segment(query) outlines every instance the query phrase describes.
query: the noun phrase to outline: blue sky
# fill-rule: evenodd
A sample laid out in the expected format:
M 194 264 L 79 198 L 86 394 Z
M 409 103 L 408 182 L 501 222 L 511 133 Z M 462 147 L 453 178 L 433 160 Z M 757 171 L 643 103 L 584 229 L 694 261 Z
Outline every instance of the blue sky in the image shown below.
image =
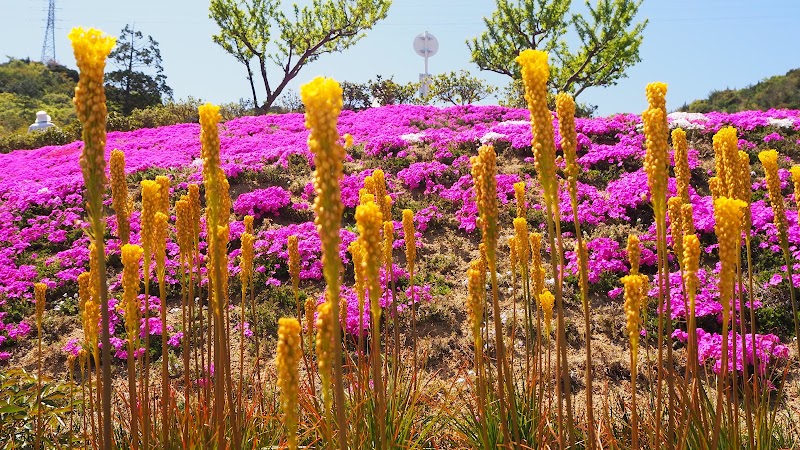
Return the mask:
M 800 20 L 800 0 L 645 0 L 638 15 L 649 20 L 640 54 L 642 59 L 616 87 L 588 89 L 579 100 L 599 105 L 598 114 L 604 115 L 619 112 L 640 112 L 645 108 L 644 87 L 651 80 L 669 83 L 668 108 L 672 110 L 691 100 L 704 97 L 713 89 L 745 87 L 771 75 L 781 74 L 800 66 L 797 31 Z M 134 1 L 56 0 L 56 55 L 59 62 L 71 67 L 76 67 L 66 36 L 72 26 L 93 26 L 115 36 L 128 23 L 159 41 L 168 83 L 174 90 L 176 98 L 194 97 L 217 103 L 251 98 L 244 67 L 212 42 L 210 36 L 217 31 L 216 25 L 208 16 L 208 2 L 204 0 L 138 0 Z M 394 0 L 387 19 L 379 23 L 355 46 L 340 54 L 327 55 L 305 68 L 289 86 L 294 88 L 318 75 L 331 76 L 339 80 L 363 82 L 379 74 L 403 82 L 416 80 L 423 69 L 423 59 L 413 52 L 412 43 L 415 35 L 427 30 L 439 38 L 440 52 L 429 60 L 432 74 L 465 68 L 493 84 L 504 86 L 508 81 L 506 77 L 480 71 L 470 62 L 465 40 L 478 34 L 484 29 L 482 19 L 494 10 L 494 0 Z M 0 0 L 0 56 L 39 59 L 44 35 L 47 0 Z M 574 7 L 579 11 L 583 1 L 573 1 Z

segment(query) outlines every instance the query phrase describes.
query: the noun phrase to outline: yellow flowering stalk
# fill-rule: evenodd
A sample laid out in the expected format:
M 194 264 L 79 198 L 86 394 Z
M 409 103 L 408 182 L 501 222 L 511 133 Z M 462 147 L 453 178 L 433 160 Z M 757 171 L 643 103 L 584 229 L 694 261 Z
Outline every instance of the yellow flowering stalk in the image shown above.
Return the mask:
M 157 176 L 155 181 L 159 184 L 160 190 L 160 194 L 159 198 L 158 211 L 168 216 L 169 216 L 170 195 L 169 196 L 170 184 L 170 179 L 166 176 Z
M 683 231 L 684 236 L 692 234 L 695 234 L 694 218 L 693 213 L 693 207 L 691 203 L 686 203 L 681 206 L 682 217 Z
M 673 148 L 674 148 L 675 174 L 678 196 L 684 204 L 688 204 L 690 201 L 688 188 L 690 183 L 691 174 L 688 162 L 688 145 L 685 131 L 680 128 L 676 128 L 671 133 Z
M 638 237 L 634 235 L 629 235 L 627 242 L 627 253 L 630 266 L 631 266 L 630 271 L 631 274 L 638 274 L 640 265 L 641 254 L 641 250 L 640 241 Z
M 141 318 L 138 295 L 140 291 L 140 282 L 139 269 L 143 251 L 140 246 L 129 244 L 124 244 L 121 250 L 123 269 L 122 279 L 123 293 L 122 305 L 125 315 L 125 325 L 128 341 L 128 354 L 127 359 L 129 404 L 132 418 L 138 418 L 137 406 L 135 353 L 139 347 L 139 338 Z M 134 449 L 138 449 L 138 419 L 132 419 L 131 424 L 131 442 Z
M 384 221 L 391 221 L 391 197 L 388 196 L 385 175 L 382 169 L 377 169 L 371 174 L 374 181 L 374 190 L 375 200 L 380 208 L 384 219 Z
M 527 213 L 525 201 L 525 181 L 521 181 L 513 184 L 514 187 L 516 204 L 516 209 L 517 217 L 527 218 Z
M 683 236 L 683 247 L 684 249 L 682 267 L 683 265 L 683 280 L 689 302 L 688 324 L 689 360 L 688 368 L 693 374 L 697 369 L 698 363 L 696 335 L 696 320 L 695 316 L 696 304 L 696 294 L 699 281 L 697 276 L 697 272 L 699 267 L 700 243 L 697 235 L 693 234 Z
M 492 306 L 494 313 L 494 322 L 498 363 L 497 392 L 501 417 L 505 417 L 506 410 L 512 410 L 507 403 L 504 390 L 508 390 L 508 401 L 512 401 L 513 387 L 511 382 L 503 337 L 497 289 L 496 260 L 497 243 L 499 231 L 497 221 L 498 214 L 497 195 L 497 179 L 496 154 L 493 146 L 489 144 L 481 146 L 478 150 L 478 155 L 471 158 L 472 167 L 471 171 L 478 210 L 480 214 L 480 225 L 492 286 Z M 505 420 L 502 419 L 503 433 L 508 442 L 512 442 L 505 424 Z M 512 416 L 514 428 L 514 437 L 518 438 L 518 433 L 515 416 Z
M 254 234 L 254 217 L 250 215 L 246 215 L 243 220 L 245 227 L 245 231 L 251 234 Z
M 736 129 L 732 127 L 723 127 L 714 135 L 712 140 L 715 156 L 716 175 L 719 180 L 719 197 L 725 197 L 734 198 L 736 194 L 735 184 L 736 185 L 735 179 L 739 174 L 737 167 L 739 166 L 738 145 L 738 140 Z
M 326 284 L 333 317 L 338 317 L 341 262 L 339 255 L 340 236 L 339 232 L 343 210 L 339 181 L 343 172 L 344 149 L 340 143 L 337 128 L 337 120 L 342 108 L 342 89 L 336 81 L 329 78 L 318 77 L 300 88 L 300 94 L 306 110 L 305 125 L 310 131 L 308 146 L 315 158 L 314 185 L 316 196 L 314 201 L 315 221 L 322 245 L 321 257 Z M 334 327 L 332 336 L 333 350 L 331 354 L 335 381 L 337 410 L 336 415 L 339 432 L 339 445 L 342 450 L 346 448 L 347 436 L 345 414 L 345 400 L 342 379 L 342 352 L 339 327 Z
M 632 273 L 620 279 L 624 286 L 624 308 L 626 319 L 626 326 L 631 348 L 631 393 L 632 399 L 631 406 L 632 418 L 631 422 L 632 434 L 632 448 L 638 449 L 638 411 L 636 399 L 636 385 L 638 362 L 639 335 L 641 328 L 641 324 L 640 311 L 646 301 L 644 297 L 647 290 L 647 285 L 648 279 L 646 275 Z
M 373 202 L 356 206 L 355 217 L 364 254 L 362 263 L 365 267 L 365 279 L 370 302 L 372 347 L 371 357 L 372 367 L 372 379 L 377 397 L 377 411 L 380 428 L 380 440 L 382 448 L 386 448 L 385 424 L 383 420 L 385 416 L 385 404 L 382 380 L 380 359 L 380 320 L 381 314 L 380 299 L 382 295 L 379 277 L 380 263 L 382 253 L 380 232 L 383 221 L 380 207 Z
M 365 352 L 364 344 L 363 325 L 363 320 L 366 298 L 366 278 L 363 248 L 360 240 L 355 240 L 349 245 L 348 249 L 351 254 L 354 269 L 355 289 L 358 301 L 358 309 L 359 313 L 358 324 L 358 332 L 359 360 Z
M 316 338 L 315 342 L 317 357 L 318 370 L 321 382 L 321 390 L 325 407 L 325 413 L 329 423 L 332 412 L 331 378 L 333 361 L 332 353 L 334 344 L 333 337 L 335 328 L 337 329 L 335 317 L 332 313 L 333 302 L 326 298 L 326 301 L 317 306 L 316 333 Z
M 672 335 L 671 304 L 669 300 L 669 284 L 664 281 L 669 279 L 666 217 L 668 172 L 669 163 L 668 139 L 669 135 L 666 108 L 666 100 L 667 84 L 659 82 L 647 84 L 646 91 L 648 109 L 642 113 L 642 118 L 646 140 L 646 152 L 644 166 L 648 181 L 655 218 L 656 226 L 658 266 L 656 279 L 659 280 L 658 304 L 666 307 L 659 315 L 658 336 L 658 366 L 663 367 L 670 367 L 673 362 L 673 350 L 671 345 L 664 345 L 664 336 Z M 663 380 L 665 375 L 668 387 L 668 405 L 674 405 L 676 397 L 674 378 L 664 371 L 659 371 L 656 388 L 656 411 L 662 411 L 662 403 L 664 399 L 662 393 Z M 675 415 L 672 407 L 668 407 L 667 419 L 667 435 L 663 436 L 661 430 L 662 419 L 656 419 L 655 440 L 674 440 L 675 422 Z M 666 346 L 666 363 L 662 358 Z
M 277 384 L 280 389 L 280 401 L 284 416 L 284 422 L 287 432 L 289 450 L 297 450 L 298 404 L 299 380 L 299 363 L 302 356 L 300 336 L 301 325 L 296 318 L 281 318 L 278 323 L 278 339 L 276 353 L 276 366 L 278 374 Z
M 712 199 L 716 200 L 718 198 L 723 196 L 723 188 L 720 177 L 709 177 L 709 189 L 712 195 Z
M 538 303 L 538 296 L 542 293 L 545 288 L 543 279 L 540 280 L 539 273 L 543 271 L 541 251 L 541 247 L 542 237 L 541 233 L 535 232 L 531 232 L 529 235 L 529 240 L 532 258 L 531 272 L 531 276 L 533 287 L 533 294 Z
M 305 303 L 306 332 L 310 337 L 313 332 L 315 324 L 314 318 L 314 314 L 316 310 L 316 303 L 311 297 L 307 297 Z
M 789 251 L 789 246 L 787 234 L 788 227 L 785 207 L 781 191 L 777 162 L 778 158 L 778 154 L 776 150 L 766 150 L 759 153 L 758 157 L 761 162 L 765 172 L 765 176 L 769 193 L 769 198 L 772 205 L 774 217 L 774 222 L 778 231 L 782 249 L 787 268 L 795 329 L 796 336 L 800 336 L 800 323 L 798 323 L 798 311 L 793 280 L 793 264 L 792 257 Z M 800 339 L 797 339 L 798 351 L 798 355 L 800 355 Z M 795 198 L 799 194 L 795 190 Z M 796 171 L 792 171 L 793 178 Z
M 568 182 L 568 187 L 573 215 L 573 221 L 576 232 L 576 251 L 578 255 L 581 284 L 581 297 L 584 310 L 584 325 L 586 338 L 586 366 L 585 370 L 587 423 L 588 435 L 587 440 L 589 449 L 594 450 L 595 434 L 592 394 L 592 365 L 591 338 L 591 315 L 588 294 L 588 257 L 583 240 L 578 213 L 577 184 L 577 177 L 579 170 L 577 162 L 577 133 L 575 127 L 575 105 L 573 97 L 566 93 L 558 93 L 556 97 L 556 108 L 561 138 L 561 146 L 566 162 L 565 172 Z
M 128 244 L 130 235 L 129 208 L 129 200 L 127 183 L 125 175 L 125 161 L 123 152 L 115 149 L 111 152 L 110 163 L 110 182 L 112 194 L 112 206 L 116 214 L 117 228 L 118 236 L 122 245 Z
M 188 184 L 188 194 L 190 218 L 190 222 L 193 226 L 192 235 L 194 249 L 196 252 L 199 239 L 200 210 L 199 189 L 199 185 L 195 184 Z
M 86 195 L 88 216 L 92 235 L 98 248 L 99 259 L 98 300 L 99 304 L 106 305 L 108 296 L 106 279 L 105 248 L 103 237 L 105 233 L 103 202 L 105 175 L 105 151 L 107 110 L 103 79 L 105 61 L 115 44 L 115 38 L 105 35 L 99 30 L 91 28 L 87 30 L 79 27 L 71 30 L 68 36 L 72 44 L 74 54 L 80 74 L 73 101 L 78 118 L 82 125 L 82 138 L 84 145 L 80 160 Z M 101 308 L 103 354 L 102 377 L 104 381 L 102 392 L 102 413 L 103 433 L 100 442 L 110 447 L 112 443 L 111 424 L 111 387 L 109 317 L 108 308 Z
M 290 235 L 287 239 L 287 246 L 289 259 L 288 266 L 292 284 L 295 300 L 298 310 L 298 318 L 301 306 L 299 303 L 299 287 L 300 265 L 300 259 L 298 245 L 298 237 L 295 235 Z
M 555 299 L 553 295 L 549 290 L 545 289 L 539 296 L 539 302 L 541 306 L 544 316 L 545 331 L 545 335 L 549 342 L 549 337 L 552 331 L 552 323 L 553 311 L 554 303 Z
M 478 417 L 481 425 L 480 430 L 483 448 L 489 448 L 486 427 L 486 415 L 485 411 L 486 395 L 485 372 L 483 366 L 483 344 L 481 330 L 483 322 L 485 299 L 484 269 L 480 260 L 476 260 L 471 263 L 471 268 L 467 271 L 468 289 L 468 295 L 466 304 L 467 314 L 472 334 L 475 351 L 475 357 L 474 361 L 478 391 Z
M 722 398 L 725 387 L 728 370 L 728 338 L 731 308 L 734 297 L 734 290 L 736 275 L 736 269 L 739 263 L 739 257 L 741 241 L 741 230 L 743 215 L 743 208 L 747 205 L 740 200 L 726 197 L 720 197 L 714 201 L 715 231 L 719 244 L 719 258 L 721 266 L 719 277 L 719 298 L 722 305 L 722 372 L 718 380 L 717 411 L 722 411 Z M 715 444 L 719 437 L 720 427 L 720 414 L 718 414 L 715 423 L 713 437 Z
M 558 189 L 556 174 L 554 132 L 552 125 L 551 114 L 547 106 L 547 82 L 550 74 L 547 52 L 533 50 L 525 50 L 516 58 L 516 62 L 521 66 L 522 79 L 525 87 L 525 97 L 531 116 L 532 134 L 533 142 L 532 149 L 534 154 L 536 170 L 544 192 L 545 201 L 549 208 L 554 207 L 558 201 L 557 193 Z
M 670 223 L 671 234 L 673 242 L 673 251 L 682 270 L 683 267 L 683 217 L 681 207 L 682 207 L 681 198 L 676 196 L 677 197 L 670 197 L 668 201 L 668 207 Z

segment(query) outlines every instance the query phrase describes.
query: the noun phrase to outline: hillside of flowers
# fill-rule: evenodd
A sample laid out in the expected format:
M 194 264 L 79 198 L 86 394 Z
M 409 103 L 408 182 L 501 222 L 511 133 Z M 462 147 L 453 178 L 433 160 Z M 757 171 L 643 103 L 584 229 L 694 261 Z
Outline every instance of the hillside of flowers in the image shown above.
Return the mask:
M 415 218 L 418 245 L 423 247 L 432 234 L 450 233 L 467 238 L 478 234 L 469 156 L 483 143 L 494 143 L 502 158 L 497 179 L 499 201 L 510 225 L 515 182 L 523 181 L 535 193 L 538 189 L 530 148 L 531 134 L 528 111 L 489 106 L 439 108 L 426 106 L 389 106 L 358 112 L 344 111 L 339 120 L 339 133 L 351 135 L 342 185 L 342 201 L 351 218 L 365 177 L 382 167 L 394 204 L 419 206 Z M 16 346 L 30 337 L 33 283 L 41 279 L 54 294 L 49 308 L 60 309 L 77 290 L 76 277 L 89 267 L 89 239 L 84 233 L 83 183 L 78 163 L 82 142 L 0 155 L 0 359 L 13 364 Z M 260 275 L 256 289 L 288 283 L 287 236 L 294 234 L 299 238 L 302 280 L 322 280 L 319 239 L 309 209 L 315 192 L 309 175 L 314 168 L 301 113 L 237 118 L 220 125 L 222 167 L 235 191 L 231 229 L 231 274 L 237 273 L 235 244 L 244 228 L 243 217 L 248 214 L 256 217 L 255 269 Z M 639 232 L 643 244 L 642 267 L 655 268 L 654 228 L 643 163 L 644 139 L 639 115 L 618 115 L 606 118 L 576 119 L 580 172 L 578 179 L 579 218 L 589 251 L 589 283 L 597 297 L 608 303 L 621 302 L 621 285 L 617 280 L 630 269 L 624 244 L 629 230 Z M 739 130 L 739 148 L 754 156 L 761 149 L 779 146 L 793 154 L 800 141 L 800 111 L 773 110 L 762 112 L 692 114 L 671 113 L 670 126 L 688 129 L 692 145 L 688 153 L 693 186 L 708 185 L 711 135 L 727 125 Z M 171 177 L 173 197 L 186 193 L 187 185 L 201 180 L 199 125 L 187 124 L 161 128 L 108 133 L 107 150 L 120 149 L 126 156 L 126 172 L 134 198 L 140 198 L 135 181 L 156 173 Z M 718 299 L 712 198 L 710 192 L 689 188 L 697 232 L 704 243 L 704 265 L 699 274 L 702 290 L 698 293 L 696 315 L 708 324 L 709 332 L 701 335 L 702 362 L 715 363 L 720 357 L 714 321 L 723 311 Z M 766 299 L 786 294 L 786 267 L 772 255 L 780 252 L 764 181 L 754 176 L 755 201 L 751 204 L 756 263 L 760 266 L 754 308 L 760 308 Z M 760 358 L 788 358 L 788 349 L 771 333 L 758 337 Z M 687 321 L 677 264 L 670 278 L 674 321 Z M 800 242 L 797 215 L 792 208 L 786 212 L 792 252 Z M 176 258 L 168 258 L 167 283 L 175 290 L 179 284 Z M 119 241 L 114 238 L 116 222 L 111 214 L 108 254 L 119 259 Z M 341 232 L 341 257 L 349 265 L 346 249 L 356 234 L 345 227 Z M 561 194 L 561 211 L 565 223 L 573 217 L 569 198 L 564 188 Z M 418 286 L 421 301 L 436 302 L 429 285 Z M 139 241 L 139 215 L 131 216 L 132 241 Z M 403 246 L 402 224 L 395 221 L 395 249 Z M 119 324 L 118 301 L 109 302 L 112 324 Z M 790 191 L 789 170 L 779 169 L 783 189 Z M 530 214 L 534 226 L 544 227 L 535 203 Z M 567 250 L 568 270 L 576 273 L 576 254 Z M 125 341 L 117 338 L 115 345 L 119 357 L 125 358 Z M 117 274 L 110 278 L 111 293 L 121 291 Z M 178 255 L 177 242 L 166 245 L 169 256 Z M 400 266 L 393 268 L 397 279 L 409 277 Z M 169 339 L 177 347 L 181 334 L 177 330 Z M 152 298 L 150 308 L 160 308 L 157 297 Z M 672 178 L 668 187 L 672 196 L 676 188 Z M 161 330 L 156 317 L 150 329 Z M 355 333 L 357 324 L 350 323 L 347 330 Z M 674 338 L 686 340 L 679 329 Z

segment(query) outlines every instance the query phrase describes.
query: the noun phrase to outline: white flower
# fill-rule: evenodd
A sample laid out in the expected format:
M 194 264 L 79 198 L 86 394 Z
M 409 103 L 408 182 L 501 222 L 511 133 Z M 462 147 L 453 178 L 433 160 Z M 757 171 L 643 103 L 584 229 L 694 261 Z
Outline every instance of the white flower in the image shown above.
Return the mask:
M 417 143 L 421 142 L 425 135 L 424 133 L 407 133 L 409 134 L 404 134 L 400 136 L 400 138 L 409 143 Z
M 775 126 L 781 128 L 790 128 L 794 126 L 794 122 L 793 119 L 789 118 L 777 119 L 779 118 L 768 118 L 768 122 L 770 126 Z
M 502 139 L 508 137 L 504 134 L 499 133 L 491 131 L 490 131 L 480 138 L 479 140 L 482 144 L 486 144 L 489 142 L 493 142 L 499 139 Z

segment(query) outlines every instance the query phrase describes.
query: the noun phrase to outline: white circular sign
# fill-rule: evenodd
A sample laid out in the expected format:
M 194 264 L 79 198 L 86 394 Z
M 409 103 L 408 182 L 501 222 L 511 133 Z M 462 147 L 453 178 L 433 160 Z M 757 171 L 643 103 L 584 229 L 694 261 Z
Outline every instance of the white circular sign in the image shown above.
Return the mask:
M 437 53 L 439 46 L 437 38 L 426 31 L 416 36 L 413 43 L 413 47 L 417 54 L 423 57 L 431 57 Z

